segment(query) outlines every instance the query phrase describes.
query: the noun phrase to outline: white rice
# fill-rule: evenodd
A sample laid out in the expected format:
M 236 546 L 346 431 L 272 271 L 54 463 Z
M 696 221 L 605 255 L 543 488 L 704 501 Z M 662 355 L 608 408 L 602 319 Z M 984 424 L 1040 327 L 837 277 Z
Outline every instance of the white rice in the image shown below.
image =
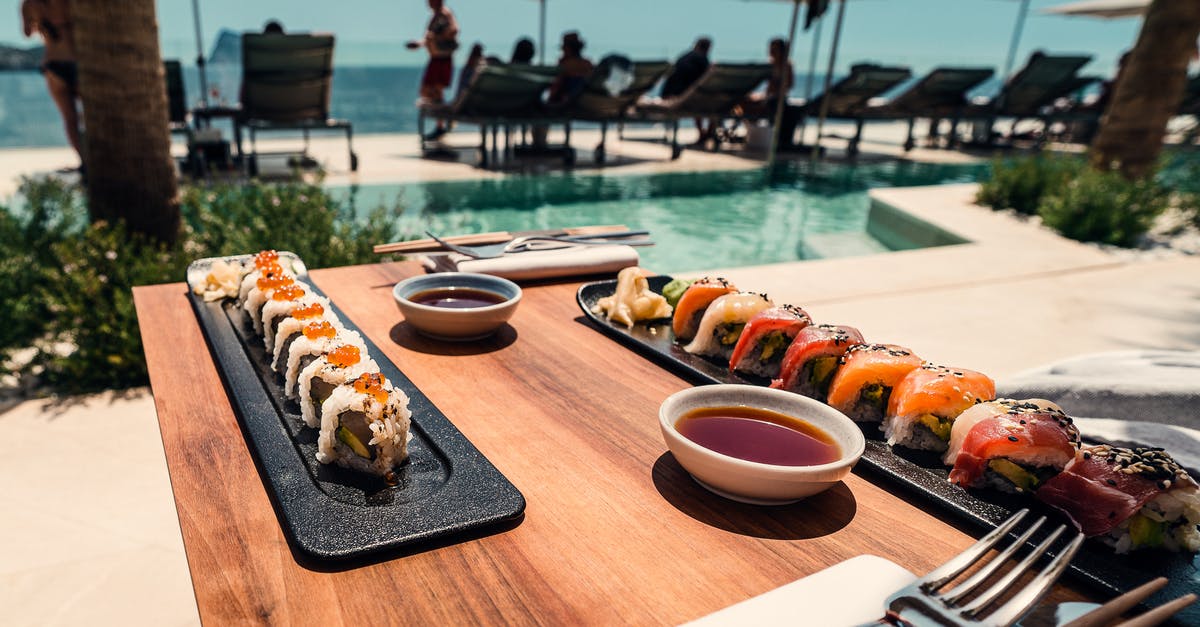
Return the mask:
M 1164 534 L 1162 548 L 1174 552 L 1184 551 L 1194 553 L 1200 551 L 1200 490 L 1193 485 L 1162 493 L 1142 507 L 1138 513 L 1156 522 L 1181 522 Z M 1135 516 L 1131 516 L 1100 539 L 1104 542 L 1113 547 L 1116 553 L 1121 554 L 1137 549 L 1133 544 L 1129 529 L 1130 524 Z
M 334 463 L 346 467 L 383 476 L 407 458 L 411 414 L 408 408 L 408 397 L 393 387 L 389 382 L 384 385 L 389 392 L 386 404 L 379 403 L 372 395 L 357 392 L 351 384 L 345 384 L 338 387 L 322 405 L 317 460 L 324 464 Z M 367 444 L 375 447 L 375 460 L 369 460 L 361 457 L 336 438 L 336 432 L 344 412 L 360 412 L 366 417 L 373 436 Z
M 313 340 L 302 334 L 290 344 L 286 369 L 284 373 L 285 385 L 285 394 L 290 398 L 296 398 L 297 383 L 300 371 L 307 363 L 301 364 L 305 357 L 317 357 L 337 347 L 348 344 L 358 347 L 363 355 L 367 354 L 365 344 L 361 336 L 356 332 L 345 329 L 340 322 L 333 324 L 336 332 L 333 337 L 319 337 Z
M 321 300 L 325 310 L 321 316 L 299 320 L 289 316 L 281 320 L 274 334 L 272 350 L 272 369 L 280 370 L 274 366 L 281 363 L 281 358 L 285 358 L 286 354 L 281 351 L 288 346 L 287 339 L 293 335 L 300 333 L 305 325 L 317 321 L 325 320 L 331 322 L 337 329 L 342 326 L 339 318 L 330 308 L 327 300 Z
M 319 407 L 314 406 L 312 395 L 312 387 L 313 381 L 318 379 L 334 386 L 339 386 L 355 379 L 365 373 L 379 372 L 378 364 L 364 353 L 358 363 L 348 367 L 343 367 L 331 364 L 327 360 L 327 355 L 323 354 L 303 369 L 299 375 L 299 390 L 298 395 L 303 420 L 307 426 L 317 428 L 320 423 Z

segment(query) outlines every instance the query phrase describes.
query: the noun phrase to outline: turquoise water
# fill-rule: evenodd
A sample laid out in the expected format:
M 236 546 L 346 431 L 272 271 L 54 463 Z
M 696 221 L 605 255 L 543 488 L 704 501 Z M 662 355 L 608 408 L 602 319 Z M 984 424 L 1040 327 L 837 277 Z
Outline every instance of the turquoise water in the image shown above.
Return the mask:
M 640 248 L 643 265 L 660 272 L 671 273 L 822 258 L 862 255 L 917 246 L 900 241 L 884 244 L 867 234 L 868 188 L 978 181 L 987 172 L 987 165 L 956 166 L 906 163 L 891 163 L 852 166 L 823 164 L 814 169 L 798 165 L 785 166 L 770 176 L 762 170 L 620 176 L 569 175 L 510 176 L 499 179 L 333 188 L 334 196 L 348 197 L 360 213 L 380 205 L 404 208 L 398 218 L 403 234 L 421 238 L 425 230 L 446 234 L 549 228 L 594 224 L 622 224 L 651 231 L 656 246 Z

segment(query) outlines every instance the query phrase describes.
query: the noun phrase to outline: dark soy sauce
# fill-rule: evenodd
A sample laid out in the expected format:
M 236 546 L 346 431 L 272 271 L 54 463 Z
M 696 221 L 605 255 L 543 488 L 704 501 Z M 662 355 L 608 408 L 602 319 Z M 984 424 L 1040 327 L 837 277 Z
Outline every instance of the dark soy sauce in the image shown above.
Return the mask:
M 507 300 L 503 295 L 490 291 L 465 287 L 451 287 L 429 289 L 418 292 L 407 298 L 412 302 L 428 306 L 460 309 L 486 307 L 502 303 Z
M 831 436 L 817 427 L 801 419 L 760 408 L 731 406 L 699 408 L 687 413 L 676 422 L 676 430 L 686 438 L 712 451 L 747 461 L 784 466 L 810 466 L 835 462 L 841 457 L 841 451 Z

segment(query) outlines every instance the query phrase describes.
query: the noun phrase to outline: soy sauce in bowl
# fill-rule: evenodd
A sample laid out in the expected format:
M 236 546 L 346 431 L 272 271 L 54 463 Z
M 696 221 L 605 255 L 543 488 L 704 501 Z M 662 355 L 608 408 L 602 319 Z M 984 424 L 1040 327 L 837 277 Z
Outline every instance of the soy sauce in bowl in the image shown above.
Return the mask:
M 423 290 L 409 296 L 408 300 L 423 305 L 442 308 L 455 309 L 468 309 L 492 306 L 505 302 L 507 298 L 501 294 L 481 289 L 466 287 L 444 287 Z
M 840 459 L 841 451 L 831 435 L 802 419 L 761 408 L 741 406 L 701 407 L 687 412 L 675 424 L 676 429 L 682 436 L 712 451 L 747 461 L 782 466 L 814 466 L 831 463 Z

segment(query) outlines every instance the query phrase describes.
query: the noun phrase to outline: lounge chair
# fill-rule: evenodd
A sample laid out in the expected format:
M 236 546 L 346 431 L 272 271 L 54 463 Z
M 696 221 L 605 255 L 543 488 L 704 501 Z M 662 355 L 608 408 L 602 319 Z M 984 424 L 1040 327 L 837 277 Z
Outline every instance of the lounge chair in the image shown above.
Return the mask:
M 460 90 L 452 102 L 435 104 L 423 103 L 418 106 L 418 126 L 423 151 L 429 152 L 424 130 L 426 117 L 479 125 L 481 133 L 480 156 L 480 167 L 488 167 L 489 153 L 487 141 L 489 128 L 493 133 L 493 153 L 496 145 L 495 135 L 499 127 L 517 124 L 532 124 L 548 122 L 542 107 L 542 94 L 554 80 L 554 73 L 547 71 L 545 66 L 485 65 L 476 72 L 469 84 Z
M 981 122 L 985 125 L 987 134 L 987 145 L 992 145 L 995 137 L 990 128 L 997 117 L 1013 118 L 1013 129 L 1021 120 L 1033 118 L 1046 122 L 1046 116 L 1055 101 L 1084 87 L 1095 79 L 1076 75 L 1079 69 L 1088 63 L 1092 57 L 1084 55 L 1046 55 L 1035 51 L 1025 66 L 1010 78 L 996 97 L 988 102 L 970 107 L 964 116 Z
M 771 67 L 767 64 L 712 64 L 706 72 L 686 90 L 677 96 L 663 100 L 647 101 L 637 104 L 635 117 L 647 121 L 666 121 L 672 124 L 671 143 L 673 160 L 682 153 L 678 141 L 678 126 L 681 119 L 699 117 L 727 117 L 735 106 L 741 103 L 771 75 Z
M 348 141 L 350 170 L 358 170 L 358 160 L 352 146 L 352 124 L 348 121 L 329 118 L 329 107 L 332 82 L 332 64 L 334 41 L 333 35 L 244 33 L 242 37 L 242 58 L 241 111 L 236 121 L 239 133 L 242 127 L 250 131 L 251 150 L 247 166 L 252 175 L 257 173 L 257 152 L 254 135 L 259 131 L 298 130 L 303 132 L 306 155 L 311 130 L 344 130 Z
M 899 85 L 911 77 L 911 69 L 904 67 L 889 67 L 866 63 L 852 65 L 851 74 L 833 84 L 827 94 L 823 94 L 803 104 L 801 113 L 806 117 L 819 116 L 824 102 L 828 101 L 826 117 L 830 119 L 850 119 L 856 121 L 856 131 L 854 136 L 848 139 L 847 154 L 851 156 L 857 154 L 865 118 L 871 100 L 881 96 Z M 783 129 L 785 136 L 788 129 Z
M 568 109 L 567 115 L 573 119 L 601 123 L 601 141 L 595 149 L 594 157 L 597 163 L 603 163 L 605 159 L 605 148 L 608 123 L 624 123 L 631 117 L 635 103 L 654 87 L 671 68 L 671 63 L 664 61 L 634 62 L 631 68 L 631 82 L 618 93 L 612 94 L 608 85 L 609 73 L 598 69 L 583 90 Z
M 941 67 L 933 70 L 901 93 L 882 105 L 868 107 L 862 114 L 867 119 L 881 119 L 908 120 L 908 130 L 904 148 L 907 152 L 915 146 L 914 129 L 916 118 L 930 118 L 930 138 L 936 138 L 935 122 L 944 119 L 951 119 L 950 139 L 956 138 L 958 121 L 970 105 L 967 93 L 992 76 L 995 72 L 989 68 L 969 68 Z

